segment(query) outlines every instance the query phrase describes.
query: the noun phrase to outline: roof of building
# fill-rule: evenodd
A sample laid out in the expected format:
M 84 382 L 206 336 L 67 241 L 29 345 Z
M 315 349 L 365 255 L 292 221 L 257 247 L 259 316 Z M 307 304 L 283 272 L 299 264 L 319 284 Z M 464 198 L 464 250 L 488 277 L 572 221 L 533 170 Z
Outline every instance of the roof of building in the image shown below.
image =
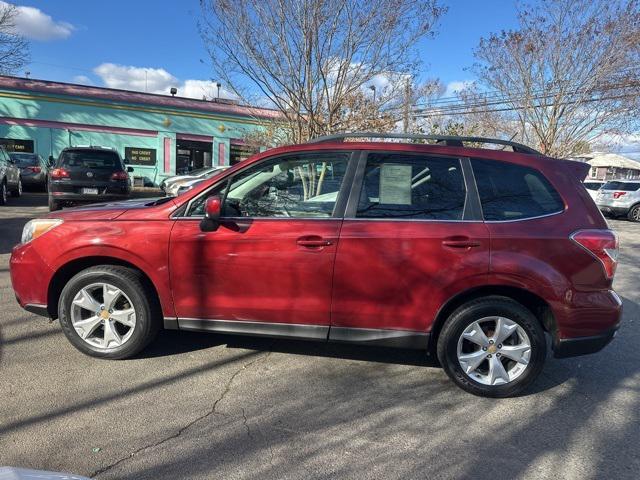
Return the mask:
M 640 170 L 640 162 L 636 161 L 615 153 L 595 153 L 592 158 L 586 160 L 593 167 L 609 167 L 633 169 Z
M 41 94 L 46 94 L 81 97 L 114 102 L 142 104 L 201 111 L 232 115 L 247 116 L 268 119 L 275 119 L 280 117 L 280 111 L 273 109 L 244 105 L 224 103 L 208 100 L 201 100 L 183 97 L 148 93 L 109 88 L 18 77 L 0 76 L 0 89 L 29 91 Z

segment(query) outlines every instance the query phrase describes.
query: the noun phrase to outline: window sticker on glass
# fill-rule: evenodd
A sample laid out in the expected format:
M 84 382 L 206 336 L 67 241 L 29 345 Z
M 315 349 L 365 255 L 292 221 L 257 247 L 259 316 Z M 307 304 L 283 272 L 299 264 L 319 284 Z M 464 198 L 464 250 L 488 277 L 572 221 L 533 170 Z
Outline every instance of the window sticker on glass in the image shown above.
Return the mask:
M 412 165 L 406 165 L 385 163 L 381 166 L 379 196 L 380 194 L 380 204 L 405 205 L 411 205 L 411 195 Z

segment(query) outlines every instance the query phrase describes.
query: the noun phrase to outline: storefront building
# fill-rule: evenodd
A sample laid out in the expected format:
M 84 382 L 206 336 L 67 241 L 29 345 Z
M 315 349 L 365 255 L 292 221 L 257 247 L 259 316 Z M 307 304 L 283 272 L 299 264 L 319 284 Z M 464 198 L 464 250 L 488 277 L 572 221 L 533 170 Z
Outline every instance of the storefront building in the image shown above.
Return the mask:
M 9 151 L 36 152 L 44 158 L 57 158 L 62 149 L 69 146 L 92 145 L 115 148 L 134 168 L 133 176 L 137 181 L 157 185 L 165 177 L 202 167 L 235 164 L 260 149 L 244 142 L 245 136 L 278 119 L 278 111 L 219 101 L 199 100 L 186 98 L 14 77 L 0 76 L 0 144 L 4 144 Z

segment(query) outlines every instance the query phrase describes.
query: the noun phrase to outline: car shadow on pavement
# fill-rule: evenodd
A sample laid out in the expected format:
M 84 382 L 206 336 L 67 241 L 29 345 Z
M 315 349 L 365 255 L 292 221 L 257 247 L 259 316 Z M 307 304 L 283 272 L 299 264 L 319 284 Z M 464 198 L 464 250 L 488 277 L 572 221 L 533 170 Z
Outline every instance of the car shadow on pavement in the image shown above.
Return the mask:
M 400 370 L 387 366 L 372 368 L 365 363 L 349 362 L 347 368 L 331 363 L 329 369 L 314 368 L 327 362 L 298 363 L 289 359 L 289 365 L 299 365 L 298 384 L 283 376 L 274 365 L 265 365 L 252 375 L 243 372 L 244 380 L 220 409 L 222 418 L 194 425 L 192 435 L 149 451 L 149 455 L 128 461 L 125 470 L 117 468 L 98 478 L 204 478 L 241 468 L 251 471 L 253 478 L 297 477 L 321 467 L 326 478 L 368 478 L 384 471 L 383 478 L 527 478 L 552 469 L 558 478 L 636 478 L 640 461 L 636 453 L 640 412 L 640 364 L 637 360 L 638 326 L 631 321 L 604 351 L 589 356 L 548 362 L 538 383 L 542 385 L 527 396 L 500 400 L 481 398 L 464 393 L 440 375 L 421 374 L 420 370 Z M 332 346 L 317 348 L 305 343 L 276 341 L 250 342 L 239 339 L 228 346 L 306 355 L 354 357 Z M 370 353 L 355 354 L 355 359 L 368 361 L 395 361 L 395 353 Z M 640 309 L 637 304 L 625 298 L 625 308 L 637 315 Z M 402 458 L 398 457 L 397 445 L 402 445 Z

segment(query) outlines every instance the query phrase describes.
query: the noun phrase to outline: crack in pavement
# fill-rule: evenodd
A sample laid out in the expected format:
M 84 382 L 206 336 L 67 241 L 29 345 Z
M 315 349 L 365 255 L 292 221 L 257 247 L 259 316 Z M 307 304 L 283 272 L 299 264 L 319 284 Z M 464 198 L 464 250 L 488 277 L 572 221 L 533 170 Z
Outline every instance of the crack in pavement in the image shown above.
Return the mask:
M 243 420 L 243 424 L 247 431 L 247 434 L 250 439 L 253 439 L 253 437 L 251 433 L 249 425 L 247 423 L 247 419 L 244 408 L 241 408 Z
M 143 446 L 126 456 L 121 458 L 115 462 L 99 469 L 88 476 L 92 478 L 105 473 L 129 459 L 144 451 L 161 445 L 182 435 L 188 428 L 212 415 L 221 415 L 216 410 L 218 405 L 225 397 L 231 389 L 232 384 L 234 380 L 241 372 L 257 362 L 266 359 L 271 354 L 271 350 L 267 354 L 257 358 L 243 365 L 231 375 L 225 386 L 225 389 L 214 403 L 211 409 L 204 414 L 196 418 L 184 426 L 180 428 L 177 432 L 151 444 Z M 244 413 L 244 409 L 242 409 L 244 424 L 249 434 L 249 428 L 246 422 L 246 417 Z M 250 434 L 248 435 L 252 438 Z

